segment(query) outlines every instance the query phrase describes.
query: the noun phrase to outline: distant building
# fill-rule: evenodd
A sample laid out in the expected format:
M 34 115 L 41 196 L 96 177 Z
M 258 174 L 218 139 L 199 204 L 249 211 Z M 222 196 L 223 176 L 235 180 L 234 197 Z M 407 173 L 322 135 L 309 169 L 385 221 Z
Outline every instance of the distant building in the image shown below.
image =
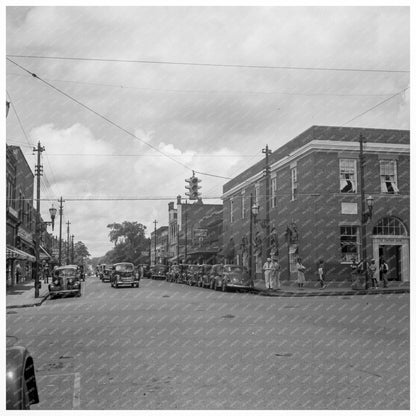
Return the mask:
M 222 204 L 204 204 L 200 199 L 193 203 L 183 202 L 179 195 L 177 199 L 176 209 L 173 201 L 168 204 L 169 216 L 169 250 L 171 262 L 204 263 L 214 263 L 218 261 L 218 257 L 222 247 Z
M 168 226 L 162 226 L 157 229 L 151 233 L 151 246 L 150 250 L 151 260 L 151 265 L 160 264 L 167 264 L 169 256 L 168 251 Z
M 262 273 L 262 265 L 268 256 L 274 256 L 282 264 L 282 278 L 292 279 L 296 278 L 296 259 L 300 256 L 307 269 L 306 274 L 307 280 L 317 280 L 317 262 L 322 258 L 325 262 L 329 280 L 349 279 L 352 260 L 361 258 L 361 196 L 359 150 L 359 137 L 362 133 L 365 139 L 364 150 L 365 161 L 364 172 L 364 188 L 366 197 L 370 195 L 374 197 L 373 215 L 366 227 L 368 259 L 374 258 L 378 262 L 383 257 L 390 267 L 390 278 L 401 281 L 408 281 L 410 276 L 409 232 L 410 220 L 410 131 L 358 128 L 313 126 L 272 153 L 269 158 L 270 174 L 269 197 L 266 201 L 265 164 L 262 160 L 225 184 L 223 188 L 224 209 L 223 214 L 224 242 L 226 254 L 232 257 L 236 263 L 247 264 L 250 244 L 253 250 L 253 266 L 258 278 Z M 260 206 L 250 241 L 250 198 Z M 265 209 L 267 203 L 270 210 L 269 235 L 266 236 Z

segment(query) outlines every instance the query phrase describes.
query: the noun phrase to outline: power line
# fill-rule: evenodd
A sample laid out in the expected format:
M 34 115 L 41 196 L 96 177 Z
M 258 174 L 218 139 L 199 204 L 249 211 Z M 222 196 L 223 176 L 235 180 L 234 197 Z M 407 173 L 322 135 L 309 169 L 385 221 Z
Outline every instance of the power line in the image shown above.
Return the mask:
M 83 61 L 106 62 L 129 63 L 152 64 L 193 66 L 210 67 L 235 68 L 266 69 L 302 70 L 315 71 L 331 71 L 354 72 L 366 72 L 389 73 L 410 73 L 410 70 L 396 70 L 378 69 L 356 68 L 340 68 L 318 67 L 285 66 L 252 65 L 234 64 L 210 63 L 185 62 L 173 61 L 132 60 L 124 59 L 96 58 L 70 57 L 35 55 L 22 55 L 10 54 L 6 57 L 20 58 L 39 59 L 60 60 Z
M 101 87 L 106 87 L 124 89 L 134 89 L 142 91 L 176 93 L 205 94 L 241 94 L 264 95 L 276 95 L 299 96 L 304 96 L 311 97 L 315 96 L 334 97 L 367 97 L 390 96 L 392 93 L 368 94 L 349 94 L 335 93 L 313 92 L 310 93 L 277 91 L 262 91 L 240 90 L 210 90 L 170 89 L 148 88 L 124 85 L 116 84 L 109 84 L 89 82 L 45 78 L 46 81 L 55 82 L 70 83 L 80 85 L 87 85 Z M 23 76 L 22 74 L 8 73 L 8 75 Z
M 408 89 L 411 87 L 409 86 L 407 86 L 407 87 L 397 93 L 396 93 L 388 98 L 373 106 L 367 110 L 361 113 L 342 125 L 343 126 L 344 126 L 355 120 L 365 114 L 380 106 L 381 105 L 395 97 L 403 93 Z
M 49 83 L 27 69 L 15 62 L 9 58 L 6 59 L 29 74 L 33 77 L 39 80 L 51 88 L 75 102 L 79 105 L 106 121 L 110 124 L 116 127 L 124 132 L 140 141 L 144 144 L 161 154 L 167 158 L 184 167 L 188 170 L 194 171 L 195 170 L 170 156 L 160 150 L 156 147 L 138 137 L 133 133 L 132 133 L 118 124 L 94 110 L 90 107 L 84 104 L 70 95 Z M 213 175 L 220 178 L 226 179 L 230 179 L 232 178 Z M 206 175 L 210 174 L 199 172 L 199 174 Z
M 83 156 L 106 157 L 164 157 L 164 155 L 142 154 L 119 154 L 89 153 L 49 153 L 48 156 L 66 156 L 70 157 L 74 156 L 78 157 Z M 219 157 L 223 158 L 232 157 L 250 158 L 258 155 L 244 154 L 216 154 L 191 154 L 175 155 L 175 157 L 184 157 L 188 158 L 189 156 L 196 157 L 212 157 L 214 158 Z

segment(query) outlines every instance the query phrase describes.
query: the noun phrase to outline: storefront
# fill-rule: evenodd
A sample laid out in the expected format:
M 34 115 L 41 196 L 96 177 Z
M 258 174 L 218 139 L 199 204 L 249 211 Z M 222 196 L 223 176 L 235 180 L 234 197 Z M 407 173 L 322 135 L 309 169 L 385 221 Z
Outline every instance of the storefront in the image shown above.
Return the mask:
M 6 246 L 6 282 L 7 286 L 11 286 L 28 281 L 32 278 L 32 268 L 36 261 L 36 258 L 32 255 L 24 251 L 11 246 Z

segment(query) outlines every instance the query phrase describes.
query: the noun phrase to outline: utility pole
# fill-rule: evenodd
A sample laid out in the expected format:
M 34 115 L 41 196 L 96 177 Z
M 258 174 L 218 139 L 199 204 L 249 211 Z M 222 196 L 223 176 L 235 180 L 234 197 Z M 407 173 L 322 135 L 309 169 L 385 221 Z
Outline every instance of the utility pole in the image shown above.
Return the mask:
M 63 265 L 62 264 L 62 224 L 63 206 L 63 202 L 62 195 L 59 201 L 60 203 L 59 211 L 60 219 L 60 223 L 59 242 L 59 266 Z
M 71 224 L 68 219 L 67 224 L 67 264 L 70 264 L 70 258 L 69 254 L 70 246 L 70 230 L 69 225 Z
M 185 242 L 184 259 L 184 263 L 186 263 L 187 259 L 187 210 L 186 208 L 185 211 L 185 216 L 184 214 L 185 222 Z M 187 209 L 187 200 L 186 202 L 186 207 Z
M 262 149 L 262 153 L 265 153 L 265 176 L 266 184 L 265 188 L 266 194 L 266 216 L 265 220 L 266 224 L 266 255 L 269 256 L 270 254 L 270 174 L 269 159 L 269 155 L 273 152 L 269 148 L 267 143 L 265 149 Z
M 155 234 L 154 243 L 154 265 L 156 265 L 156 245 L 157 241 L 156 230 L 157 221 L 155 219 L 154 222 L 154 236 Z
M 253 196 L 251 192 L 250 197 L 250 217 L 249 238 L 249 267 L 250 285 L 253 286 L 253 214 L 252 210 L 253 204 Z
M 35 165 L 35 175 L 37 178 L 37 185 L 36 208 L 35 238 L 36 271 L 35 276 L 35 298 L 39 298 L 39 288 L 40 256 L 40 234 L 41 230 L 40 219 L 41 219 L 40 212 L 40 176 L 43 175 L 43 167 L 40 163 L 41 153 L 46 149 L 40 145 L 39 141 L 37 147 L 33 147 L 33 151 L 37 153 L 37 165 Z
M 71 254 L 71 263 L 74 264 L 74 235 L 72 235 L 71 238 L 72 253 Z
M 364 177 L 364 170 L 365 160 L 363 148 L 363 144 L 365 140 L 361 133 L 359 138 L 360 148 L 359 158 L 360 166 L 360 173 L 361 207 L 361 249 L 363 269 L 365 276 L 365 289 L 368 289 L 368 278 L 367 255 L 367 248 L 366 227 L 366 223 L 367 219 L 365 217 L 366 207 Z

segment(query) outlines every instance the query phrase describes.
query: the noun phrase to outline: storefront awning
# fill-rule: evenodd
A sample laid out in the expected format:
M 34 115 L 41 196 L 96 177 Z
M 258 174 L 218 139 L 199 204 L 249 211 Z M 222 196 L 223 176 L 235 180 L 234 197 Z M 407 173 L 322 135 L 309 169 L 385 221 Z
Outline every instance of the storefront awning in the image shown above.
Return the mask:
M 40 260 L 48 260 L 52 258 L 50 254 L 41 246 L 40 247 L 41 251 L 40 249 L 39 256 Z
M 37 261 L 36 260 L 36 258 L 28 253 L 25 252 L 14 247 L 6 247 L 6 259 L 12 259 L 25 260 L 33 262 Z

